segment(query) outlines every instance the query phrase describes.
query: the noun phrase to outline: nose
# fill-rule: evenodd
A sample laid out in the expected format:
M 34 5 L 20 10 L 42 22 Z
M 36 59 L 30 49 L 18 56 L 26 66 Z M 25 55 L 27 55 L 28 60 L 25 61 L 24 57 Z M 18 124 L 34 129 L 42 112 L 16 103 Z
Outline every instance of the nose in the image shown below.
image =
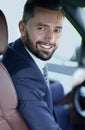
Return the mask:
M 50 44 L 54 43 L 55 39 L 55 37 L 54 32 L 50 31 L 48 31 L 45 36 L 45 41 L 50 43 Z

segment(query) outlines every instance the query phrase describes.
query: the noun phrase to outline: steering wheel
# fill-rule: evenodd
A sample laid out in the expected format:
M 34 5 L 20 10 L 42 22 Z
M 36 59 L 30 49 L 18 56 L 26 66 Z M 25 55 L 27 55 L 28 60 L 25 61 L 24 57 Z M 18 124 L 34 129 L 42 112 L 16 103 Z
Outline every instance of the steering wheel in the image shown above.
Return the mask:
M 74 96 L 73 101 L 74 99 L 73 103 L 74 101 L 74 106 L 79 115 L 85 118 L 85 80 L 81 85 L 77 86 L 75 92 L 74 91 Z

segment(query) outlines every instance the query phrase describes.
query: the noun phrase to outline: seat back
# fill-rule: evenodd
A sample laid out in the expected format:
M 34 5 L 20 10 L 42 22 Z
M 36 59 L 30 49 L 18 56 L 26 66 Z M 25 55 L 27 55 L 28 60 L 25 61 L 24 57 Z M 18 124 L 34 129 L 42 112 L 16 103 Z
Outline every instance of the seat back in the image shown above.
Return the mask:
M 0 60 L 0 130 L 28 130 L 28 129 L 23 119 L 20 114 L 17 110 L 17 107 L 18 103 L 16 91 L 15 91 L 13 83 L 9 74 L 2 62 Z M 0 55 L 2 56 L 6 50 L 7 49 L 8 35 L 7 24 L 6 19 L 3 12 L 0 9 Z

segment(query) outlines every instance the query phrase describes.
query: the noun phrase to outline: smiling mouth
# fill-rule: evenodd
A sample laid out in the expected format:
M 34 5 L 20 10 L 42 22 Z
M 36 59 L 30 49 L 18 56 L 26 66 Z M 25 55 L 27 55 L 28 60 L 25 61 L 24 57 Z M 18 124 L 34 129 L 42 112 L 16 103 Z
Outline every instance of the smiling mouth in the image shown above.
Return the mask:
M 46 44 L 39 44 L 39 46 L 43 49 L 48 50 L 54 47 L 52 46 L 54 45 Z

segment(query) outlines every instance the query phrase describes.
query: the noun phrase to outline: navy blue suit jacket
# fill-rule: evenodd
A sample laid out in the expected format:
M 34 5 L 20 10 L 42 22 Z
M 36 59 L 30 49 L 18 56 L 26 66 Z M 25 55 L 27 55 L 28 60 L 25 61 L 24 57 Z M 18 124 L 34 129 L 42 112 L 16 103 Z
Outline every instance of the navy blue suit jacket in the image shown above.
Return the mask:
M 19 102 L 18 109 L 22 115 L 27 124 L 30 129 L 31 130 L 62 130 L 56 122 L 53 115 L 53 109 L 51 95 L 50 91 L 45 82 L 42 74 L 34 61 L 28 53 L 24 47 L 21 41 L 21 39 L 19 39 L 14 42 L 10 44 L 9 45 L 7 50 L 3 58 L 3 62 L 11 76 L 14 83 L 15 87 L 18 97 Z

